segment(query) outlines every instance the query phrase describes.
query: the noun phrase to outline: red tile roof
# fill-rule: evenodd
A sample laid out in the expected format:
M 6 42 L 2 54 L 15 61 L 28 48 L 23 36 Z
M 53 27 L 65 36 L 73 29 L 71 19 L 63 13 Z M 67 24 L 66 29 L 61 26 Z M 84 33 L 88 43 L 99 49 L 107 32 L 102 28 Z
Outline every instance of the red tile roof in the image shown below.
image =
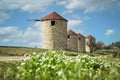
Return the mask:
M 96 39 L 92 36 L 90 35 L 85 38 L 89 39 Z
M 56 12 L 52 12 L 52 13 L 42 18 L 41 17 L 41 21 L 50 20 L 62 20 L 69 21 L 67 20 L 61 16 L 57 13 Z
M 68 32 L 67 30 L 67 35 L 77 35 L 74 31 L 70 30 Z
M 78 38 L 85 38 L 82 34 L 78 33 Z

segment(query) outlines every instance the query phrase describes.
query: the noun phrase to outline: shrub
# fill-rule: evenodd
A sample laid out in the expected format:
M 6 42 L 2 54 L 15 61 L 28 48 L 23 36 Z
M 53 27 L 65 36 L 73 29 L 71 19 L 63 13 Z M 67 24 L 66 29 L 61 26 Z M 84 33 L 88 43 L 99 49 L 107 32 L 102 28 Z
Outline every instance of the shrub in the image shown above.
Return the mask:
M 63 53 L 61 53 L 54 51 L 46 51 L 48 52 L 40 53 L 34 53 L 30 56 L 28 60 L 22 61 L 20 65 L 18 66 L 17 67 L 16 78 L 19 80 L 116 80 L 120 78 L 119 76 L 120 72 L 120 63 L 110 62 L 109 63 L 104 61 L 104 60 L 96 58 L 91 58 L 90 56 L 86 55 L 83 56 L 79 55 L 74 59 L 75 58 L 69 57 L 69 58 L 64 55 L 64 51 Z

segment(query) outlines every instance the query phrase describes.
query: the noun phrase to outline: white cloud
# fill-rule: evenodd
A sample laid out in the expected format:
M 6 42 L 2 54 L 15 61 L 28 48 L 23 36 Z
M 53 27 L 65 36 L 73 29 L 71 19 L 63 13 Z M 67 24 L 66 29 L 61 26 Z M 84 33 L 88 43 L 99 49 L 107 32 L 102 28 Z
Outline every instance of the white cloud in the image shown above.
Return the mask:
M 36 23 L 31 27 L 28 27 L 27 29 L 23 31 L 24 30 L 18 30 L 20 29 L 16 26 L 1 27 L 0 28 L 0 44 L 5 43 L 12 43 L 10 44 L 15 43 L 27 43 L 26 47 L 27 46 L 33 45 L 34 42 L 34 46 L 36 42 L 36 44 L 39 43 L 38 45 L 35 45 L 39 47 L 41 46 L 39 45 L 41 42 L 41 37 L 40 33 L 41 35 L 41 30 L 40 29 L 41 23 L 38 22 Z
M 63 15 L 68 14 L 73 12 L 73 10 L 67 10 L 62 13 Z
M 75 31 L 77 33 L 84 33 L 85 29 L 85 26 L 84 28 L 82 20 L 69 20 L 68 23 L 68 30 L 71 29 Z
M 37 40 L 40 38 L 40 32 L 38 30 L 31 27 L 27 28 L 27 29 L 24 33 L 23 31 L 21 38 L 17 41 L 22 42 L 26 42 L 30 41 Z M 21 32 L 22 32 L 22 31 L 21 30 Z
M 61 4 L 64 6 L 69 10 L 80 9 L 84 11 L 84 13 L 87 13 L 97 11 L 109 10 L 113 10 L 120 7 L 119 6 L 119 5 L 117 0 L 67 0 L 66 4 Z M 63 2 L 64 1 L 60 2 L 59 3 L 59 4 Z
M 5 22 L 3 21 L 7 19 L 11 16 L 9 16 L 7 12 L 8 12 L 14 10 L 22 11 L 31 13 L 40 12 L 44 12 L 48 11 L 50 6 L 54 5 L 55 6 L 61 5 L 65 7 L 67 9 L 65 13 L 71 13 L 75 10 L 73 9 L 80 9 L 84 11 L 86 13 L 96 11 L 110 10 L 114 9 L 119 8 L 120 2 L 120 1 L 116 0 L 1 0 L 0 3 L 0 23 Z M 8 11 L 6 12 L 4 11 Z
M 66 0 L 60 0 L 55 2 L 57 3 L 55 4 L 60 5 L 65 5 L 69 2 Z
M 68 23 L 68 29 L 79 26 L 83 23 L 82 22 L 81 20 L 69 20 Z
M 113 33 L 115 33 L 113 29 L 110 29 L 106 31 L 105 35 L 110 36 L 115 34 Z
M 14 27 L 8 26 L 10 27 L 0 27 L 0 35 L 1 35 L 13 34 L 12 30 L 13 31 L 16 32 L 17 28 L 18 27 Z
M 10 42 L 17 39 L 21 33 L 19 32 L 17 27 L 15 26 L 10 26 L 6 27 L 0 27 L 0 43 L 6 42 Z
M 0 23 L 2 23 L 7 19 L 10 17 L 9 11 L 18 10 L 18 11 L 22 11 L 30 13 L 40 12 L 44 12 L 48 11 L 49 6 L 53 4 L 55 1 L 56 0 L 0 0 Z
M 7 0 L 1 0 L 0 3 L 0 10 L 16 10 L 17 9 L 28 12 L 41 12 L 45 11 L 47 7 L 51 5 L 54 1 L 55 0 L 9 0 L 11 1 Z
M 33 27 L 40 29 L 39 27 L 41 26 L 41 22 L 39 21 L 40 22 L 36 22 Z
M 9 11 L 16 10 L 23 11 L 31 13 L 38 12 L 43 12 L 48 11 L 49 7 L 53 5 L 57 6 L 60 5 L 64 6 L 67 9 L 65 13 L 69 13 L 73 12 L 74 9 L 81 9 L 86 13 L 96 11 L 110 10 L 114 9 L 119 8 L 120 4 L 120 1 L 116 0 L 1 0 L 0 2 L 0 22 L 3 22 L 6 18 L 7 20 L 9 16 L 6 12 L 5 14 L 5 11 Z M 6 15 L 1 18 L 2 15 L 4 11 L 4 15 Z M 1 15 L 1 11 L 2 13 Z
M 29 12 L 33 12 L 31 13 L 36 12 L 43 12 L 47 10 L 48 6 L 49 6 L 55 1 L 53 0 L 30 0 L 32 1 L 28 0 L 25 2 L 27 2 L 23 7 L 22 5 L 21 10 Z
M 7 13 L 3 12 L 0 11 L 0 23 L 3 23 L 5 20 L 10 18 L 10 17 Z

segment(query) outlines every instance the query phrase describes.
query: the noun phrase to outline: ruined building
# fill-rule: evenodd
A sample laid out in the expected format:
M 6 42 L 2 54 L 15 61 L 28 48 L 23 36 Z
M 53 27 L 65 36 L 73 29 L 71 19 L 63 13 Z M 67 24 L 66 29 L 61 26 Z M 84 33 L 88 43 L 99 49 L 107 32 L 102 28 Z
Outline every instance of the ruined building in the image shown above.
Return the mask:
M 42 23 L 42 48 L 47 49 L 59 49 L 72 51 L 85 52 L 90 52 L 89 47 L 87 44 L 90 42 L 89 39 L 91 40 L 91 38 L 87 37 L 85 37 L 81 34 L 80 33 L 78 34 L 71 30 L 67 31 L 67 24 L 68 20 L 59 15 L 58 13 L 54 12 L 50 14 L 40 19 L 42 20 L 40 20 Z M 95 39 L 96 38 L 92 39 L 95 43 Z

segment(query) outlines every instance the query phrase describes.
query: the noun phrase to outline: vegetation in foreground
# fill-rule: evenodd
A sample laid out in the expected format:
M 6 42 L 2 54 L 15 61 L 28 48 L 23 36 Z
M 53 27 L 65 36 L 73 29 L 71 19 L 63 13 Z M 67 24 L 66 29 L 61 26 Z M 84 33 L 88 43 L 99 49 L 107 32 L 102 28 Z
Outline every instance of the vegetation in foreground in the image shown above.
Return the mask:
M 4 67 L 5 73 L 3 70 L 1 66 L 0 67 L 0 78 L 4 80 L 119 80 L 120 78 L 120 62 L 116 61 L 117 62 L 109 62 L 104 58 L 99 58 L 91 57 L 87 55 L 78 55 L 75 57 L 71 57 L 65 56 L 64 51 L 45 51 L 47 52 L 36 53 L 34 52 L 30 57 L 28 60 L 24 60 L 18 63 L 13 66 L 13 63 L 11 63 L 11 67 Z

